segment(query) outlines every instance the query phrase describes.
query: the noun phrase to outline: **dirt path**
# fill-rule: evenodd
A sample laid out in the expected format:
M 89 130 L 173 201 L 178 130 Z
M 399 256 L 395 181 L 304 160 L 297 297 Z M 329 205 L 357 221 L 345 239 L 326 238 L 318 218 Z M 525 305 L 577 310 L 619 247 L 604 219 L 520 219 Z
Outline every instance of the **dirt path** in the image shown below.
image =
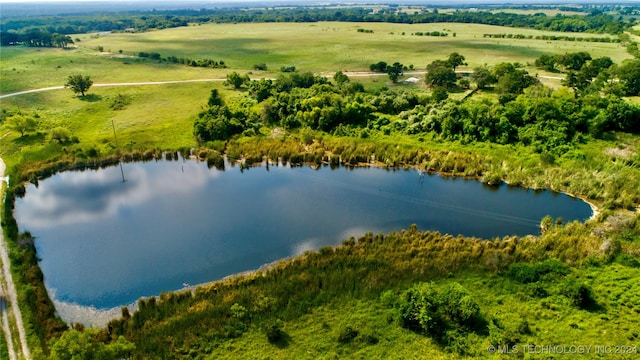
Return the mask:
M 127 86 L 161 85 L 166 84 L 192 83 L 203 82 L 218 82 L 227 80 L 222 78 L 212 78 L 210 79 L 175 80 L 169 81 L 157 81 L 139 82 L 117 83 L 111 83 L 93 84 L 92 87 L 104 87 Z M 0 99 L 26 94 L 65 89 L 65 86 L 57 86 L 53 87 L 35 89 L 0 95 Z M 388 76 L 386 73 L 372 72 L 345 72 L 345 75 L 352 77 Z M 408 71 L 403 74 L 406 75 L 422 75 L 426 74 L 426 71 Z M 540 78 L 559 80 L 563 80 L 563 77 L 541 76 L 536 76 Z M 333 76 L 325 74 L 324 76 L 329 78 Z M 456 71 L 459 72 L 470 72 L 468 71 Z
M 18 331 L 18 339 L 21 349 L 14 349 L 10 332 L 6 333 L 10 359 L 12 355 L 17 359 L 19 354 L 26 360 L 31 360 L 30 352 L 26 340 L 26 335 L 21 313 L 18 304 L 16 289 L 12 277 L 10 269 L 10 264 L 7 247 L 3 235 L 2 229 L 0 226 L 0 261 L 2 264 L 2 270 L 0 283 L 4 300 L 2 309 L 3 324 L 5 319 L 7 320 L 7 326 L 10 327 L 8 310 L 12 310 L 13 320 Z M 7 180 L 4 176 L 5 170 L 5 166 L 4 162 L 0 157 L 0 183 Z M 0 198 L 4 198 L 2 187 L 0 187 Z
M 4 287 L 0 286 L 2 288 L 0 291 L 0 312 L 2 319 L 2 330 L 5 335 L 5 339 L 7 344 L 7 348 L 9 360 L 15 360 L 17 359 L 15 351 L 9 323 L 8 315 L 6 310 L 6 306 L 4 296 Z
M 224 81 L 227 79 L 219 78 L 213 79 L 202 79 L 184 80 L 162 81 L 137 82 L 119 83 L 111 83 L 93 84 L 92 87 L 103 87 L 126 86 L 133 86 L 156 85 L 186 83 L 209 82 L 215 82 Z M 54 86 L 56 87 L 51 87 L 36 89 L 22 91 L 8 94 L 0 95 L 0 99 L 5 98 L 21 95 L 32 93 L 42 92 L 49 91 L 65 89 L 65 86 Z

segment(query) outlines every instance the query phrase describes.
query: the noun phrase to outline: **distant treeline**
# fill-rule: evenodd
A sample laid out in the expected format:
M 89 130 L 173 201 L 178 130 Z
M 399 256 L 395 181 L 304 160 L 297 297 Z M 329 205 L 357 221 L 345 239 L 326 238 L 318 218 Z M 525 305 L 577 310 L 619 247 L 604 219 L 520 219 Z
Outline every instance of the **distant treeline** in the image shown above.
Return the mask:
M 158 53 L 154 52 L 139 52 L 137 57 L 146 58 L 158 61 L 163 61 L 176 64 L 182 64 L 194 67 L 222 68 L 226 68 L 226 65 L 223 60 L 217 61 L 210 59 L 194 59 L 181 57 L 171 56 L 164 58 Z
M 157 11 L 150 13 L 138 13 L 70 16 L 14 18 L 6 20 L 0 24 L 0 34 L 3 46 L 24 42 L 18 38 L 34 28 L 52 34 L 56 33 L 65 35 L 81 33 L 113 31 L 141 31 L 186 26 L 191 23 L 197 23 L 300 22 L 336 21 L 353 22 L 379 22 L 412 24 L 417 23 L 440 23 L 444 22 L 484 24 L 555 31 L 603 33 L 618 34 L 631 27 L 635 21 L 622 21 L 596 10 L 587 15 L 558 15 L 550 17 L 542 13 L 530 15 L 471 10 L 459 10 L 452 13 L 441 13 L 436 10 L 421 9 L 411 14 L 392 7 L 375 11 L 368 7 L 336 8 L 295 7 L 291 8 L 255 9 L 214 9 Z
M 552 41 L 567 41 L 590 42 L 617 43 L 623 42 L 620 38 L 602 37 L 582 37 L 568 36 L 546 35 L 537 35 L 511 34 L 499 33 L 501 34 L 483 34 L 483 37 L 488 38 L 496 38 L 519 39 L 529 39 Z
M 13 32 L 1 32 L 0 35 L 1 46 L 20 45 L 24 45 L 32 47 L 59 47 L 64 48 L 74 43 L 70 36 L 54 32 L 53 33 L 35 28 L 19 33 Z
M 413 35 L 418 36 L 429 36 L 444 37 L 448 36 L 448 33 L 444 32 L 434 31 L 430 32 L 416 32 L 412 33 Z

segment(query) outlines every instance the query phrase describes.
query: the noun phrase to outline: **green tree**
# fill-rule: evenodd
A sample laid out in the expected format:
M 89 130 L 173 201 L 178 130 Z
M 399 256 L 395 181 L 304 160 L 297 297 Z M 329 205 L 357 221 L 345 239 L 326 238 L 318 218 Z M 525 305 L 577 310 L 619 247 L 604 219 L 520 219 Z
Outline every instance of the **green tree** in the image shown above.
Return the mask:
M 26 117 L 20 114 L 16 114 L 8 118 L 7 123 L 10 128 L 20 133 L 22 138 L 27 132 L 35 131 L 37 127 L 37 122 L 33 118 L 28 116 Z
M 504 94 L 519 94 L 523 93 L 524 89 L 539 82 L 537 79 L 529 75 L 525 70 L 517 69 L 513 68 L 513 70 L 509 72 L 504 73 L 502 76 L 498 76 L 498 81 L 496 87 L 495 87 L 498 92 Z
M 208 101 L 208 105 L 209 107 L 216 106 L 220 106 L 224 105 L 224 103 L 217 89 L 212 89 Z
M 441 318 L 438 312 L 438 292 L 433 283 L 424 283 L 415 285 L 403 293 L 399 305 L 400 319 L 403 326 L 415 331 L 425 332 L 430 334 L 437 333 L 444 331 Z
M 460 325 L 469 323 L 479 316 L 480 309 L 477 303 L 471 297 L 468 291 L 463 286 L 458 283 L 452 283 L 441 291 L 439 295 L 439 302 L 441 310 L 445 316 L 455 323 L 460 324 Z
M 547 55 L 542 55 L 537 59 L 535 61 L 535 67 L 543 69 L 552 72 L 556 71 L 555 67 L 556 63 L 556 58 L 555 56 Z
M 51 139 L 52 141 L 56 141 L 60 143 L 64 143 L 70 140 L 71 138 L 71 132 L 67 129 L 63 127 L 57 127 L 51 130 Z
M 268 98 L 272 95 L 273 83 L 271 79 L 264 79 L 251 81 L 249 84 L 249 90 L 252 96 L 255 97 L 258 102 L 260 102 Z
M 126 358 L 135 350 L 135 345 L 127 341 L 121 336 L 111 343 L 107 344 L 96 340 L 99 330 L 95 329 L 86 329 L 82 331 L 73 329 L 63 333 L 61 337 L 52 341 L 50 348 L 51 349 L 49 359 L 54 360 L 106 360 Z
M 626 95 L 629 96 L 635 96 L 640 95 L 640 60 L 637 59 L 629 60 L 630 59 L 623 61 L 621 65 L 619 65 L 616 71 L 616 75 L 622 84 Z
M 427 73 L 425 76 L 425 81 L 428 85 L 433 86 L 451 87 L 455 84 L 456 80 L 456 75 L 453 69 L 447 61 L 435 60 L 427 66 Z
M 562 85 L 573 88 L 577 93 L 582 93 L 591 83 L 591 78 L 587 77 L 583 71 L 574 72 L 576 71 L 569 71 L 566 76 L 561 82 Z
M 431 97 L 432 101 L 438 103 L 445 100 L 449 97 L 449 95 L 446 88 L 441 86 L 438 86 L 433 89 Z
M 464 56 L 456 52 L 450 54 L 447 61 L 450 67 L 452 67 L 455 73 L 456 68 L 461 65 L 466 65 L 465 58 Z
M 242 124 L 226 106 L 212 106 L 205 111 L 201 112 L 194 123 L 194 134 L 200 141 L 225 140 L 229 139 L 233 135 L 241 133 L 244 129 Z
M 73 44 L 74 43 L 70 36 L 66 35 L 58 34 L 57 33 L 52 35 L 52 41 L 53 45 L 62 48 L 66 48 L 69 44 Z
M 572 70 L 576 71 L 580 70 L 587 61 L 592 59 L 590 54 L 586 52 L 579 52 L 575 53 L 571 53 L 560 55 L 556 57 L 556 62 L 564 66 L 568 70 Z
M 371 71 L 380 72 L 386 72 L 387 67 L 387 63 L 383 61 L 380 61 L 380 62 L 372 64 L 369 67 Z
M 489 69 L 485 67 L 476 67 L 471 75 L 472 80 L 476 83 L 478 89 L 483 89 L 490 85 L 497 83 L 497 78 L 493 75 Z
M 227 74 L 225 83 L 224 84 L 228 86 L 232 86 L 236 89 L 240 89 L 243 85 L 247 84 L 251 81 L 250 80 L 247 74 L 243 76 L 236 72 L 232 72 L 228 74 Z
M 335 73 L 333 77 L 334 81 L 340 86 L 350 81 L 349 77 L 341 71 L 339 71 Z
M 613 60 L 609 57 L 601 57 L 592 60 L 584 66 L 581 69 L 585 76 L 589 78 L 594 78 L 598 76 L 603 70 L 607 69 L 613 65 Z
M 64 86 L 70 87 L 76 94 L 79 93 L 84 97 L 89 88 L 93 85 L 93 81 L 91 80 L 89 76 L 84 76 L 80 74 L 70 75 L 67 82 Z
M 387 73 L 389 77 L 392 81 L 393 83 L 397 82 L 398 78 L 403 75 L 403 65 L 398 62 L 395 62 L 392 66 L 388 66 L 386 69 Z

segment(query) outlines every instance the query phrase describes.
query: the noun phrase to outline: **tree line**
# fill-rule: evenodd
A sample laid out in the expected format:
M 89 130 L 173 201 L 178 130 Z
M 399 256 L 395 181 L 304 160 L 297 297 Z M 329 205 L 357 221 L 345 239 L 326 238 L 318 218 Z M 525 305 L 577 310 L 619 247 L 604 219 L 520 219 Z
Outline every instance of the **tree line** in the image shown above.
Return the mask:
M 19 45 L 23 45 L 31 47 L 56 47 L 65 48 L 74 43 L 74 42 L 70 36 L 58 33 L 53 33 L 36 28 L 33 28 L 20 33 L 14 32 L 0 32 L 0 45 L 4 46 Z
M 159 53 L 155 52 L 140 52 L 136 55 L 141 58 L 147 58 L 152 60 L 171 63 L 176 64 L 181 64 L 193 67 L 220 68 L 227 68 L 227 66 L 223 60 L 217 61 L 210 59 L 195 59 L 184 57 L 169 56 L 164 59 Z
M 505 38 L 510 39 L 527 39 L 529 40 L 533 39 L 537 40 L 556 41 L 567 41 L 590 42 L 615 43 L 623 42 L 620 38 L 603 37 L 581 37 L 569 36 L 547 35 L 538 35 L 510 34 L 501 33 L 497 34 L 490 34 L 486 33 L 482 35 L 485 38 L 496 38 L 501 39 Z

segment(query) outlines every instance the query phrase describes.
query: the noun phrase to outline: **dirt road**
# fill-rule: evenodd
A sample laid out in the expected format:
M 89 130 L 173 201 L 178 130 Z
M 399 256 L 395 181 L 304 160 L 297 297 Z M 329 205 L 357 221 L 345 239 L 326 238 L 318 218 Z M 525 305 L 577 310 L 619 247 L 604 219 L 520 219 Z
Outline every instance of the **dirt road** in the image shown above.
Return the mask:
M 14 359 L 23 358 L 27 360 L 31 359 L 30 353 L 26 339 L 26 335 L 21 313 L 18 304 L 16 289 L 12 278 L 8 253 L 8 249 L 3 236 L 2 228 L 0 226 L 0 261 L 2 264 L 2 272 L 0 275 L 0 292 L 3 297 L 2 315 L 3 329 L 6 321 L 6 327 L 9 328 L 6 336 L 9 352 L 9 358 Z M 1 183 L 8 180 L 4 177 L 5 169 L 5 162 L 0 158 L 0 198 L 4 199 Z M 11 332 L 11 320 L 15 321 L 15 328 L 17 328 L 18 335 L 17 339 L 19 343 L 18 349 L 15 348 Z

